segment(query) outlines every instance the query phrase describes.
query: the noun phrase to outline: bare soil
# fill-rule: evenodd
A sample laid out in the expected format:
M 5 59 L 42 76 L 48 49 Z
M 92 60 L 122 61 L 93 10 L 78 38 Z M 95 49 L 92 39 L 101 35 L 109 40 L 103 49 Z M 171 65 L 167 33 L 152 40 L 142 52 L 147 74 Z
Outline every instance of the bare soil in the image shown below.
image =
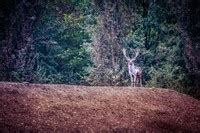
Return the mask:
M 200 101 L 189 96 L 172 90 L 155 88 L 136 88 L 134 89 L 130 87 L 97 87 L 79 86 L 44 84 L 14 83 L 0 82 L 0 132 L 49 132 L 47 133 L 55 132 L 75 132 L 124 132 L 200 132 Z

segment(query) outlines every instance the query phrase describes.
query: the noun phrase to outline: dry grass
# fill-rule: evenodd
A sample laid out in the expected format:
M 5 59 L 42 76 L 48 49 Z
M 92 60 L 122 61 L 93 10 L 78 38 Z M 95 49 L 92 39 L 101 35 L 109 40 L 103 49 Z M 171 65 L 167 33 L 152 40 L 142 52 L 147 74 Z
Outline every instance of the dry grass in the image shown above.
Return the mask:
M 0 132 L 77 132 L 95 132 L 99 131 L 112 132 L 142 132 L 146 131 L 151 132 L 200 132 L 200 101 L 197 100 L 189 96 L 171 90 L 163 89 L 152 89 L 138 88 L 134 89 L 129 87 L 95 87 L 60 85 L 49 85 L 10 83 L 0 82 Z

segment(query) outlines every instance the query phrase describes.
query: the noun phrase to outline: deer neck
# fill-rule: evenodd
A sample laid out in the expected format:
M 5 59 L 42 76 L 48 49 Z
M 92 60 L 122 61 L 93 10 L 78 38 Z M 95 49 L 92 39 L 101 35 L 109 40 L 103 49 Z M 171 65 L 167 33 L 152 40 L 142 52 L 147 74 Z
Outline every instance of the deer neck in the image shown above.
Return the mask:
M 136 67 L 135 66 L 133 62 L 128 62 L 128 66 L 129 70 L 133 71 L 132 70 Z

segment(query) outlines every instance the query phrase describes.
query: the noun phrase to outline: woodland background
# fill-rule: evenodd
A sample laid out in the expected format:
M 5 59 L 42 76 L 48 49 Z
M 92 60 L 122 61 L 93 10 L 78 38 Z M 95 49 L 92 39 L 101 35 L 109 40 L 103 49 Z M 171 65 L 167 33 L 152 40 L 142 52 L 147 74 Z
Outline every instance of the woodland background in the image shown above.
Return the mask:
M 154 87 L 171 88 L 188 94 L 195 95 L 200 92 L 200 21 L 200 0 L 101 0 L 0 0 L 0 80 L 14 82 L 49 83 L 80 84 L 83 85 L 100 85 L 125 86 L 130 85 L 126 61 L 123 56 L 122 52 L 122 48 L 128 49 L 130 56 L 133 54 L 132 49 L 137 48 L 141 51 L 136 63 L 143 68 L 143 83 L 145 86 Z

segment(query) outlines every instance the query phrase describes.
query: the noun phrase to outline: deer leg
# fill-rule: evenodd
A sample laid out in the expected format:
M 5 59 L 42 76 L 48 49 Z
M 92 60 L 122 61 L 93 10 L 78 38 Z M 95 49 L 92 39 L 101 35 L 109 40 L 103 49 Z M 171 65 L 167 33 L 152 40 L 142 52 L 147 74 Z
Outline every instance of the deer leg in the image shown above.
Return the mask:
M 131 82 L 131 86 L 133 86 L 133 78 L 131 74 L 130 73 Z
M 140 76 L 140 87 L 142 87 L 142 76 Z
M 134 74 L 134 88 L 136 83 L 137 78 L 136 74 L 135 76 Z
M 137 87 L 139 83 L 139 79 L 137 74 L 136 76 L 136 80 L 135 81 Z

